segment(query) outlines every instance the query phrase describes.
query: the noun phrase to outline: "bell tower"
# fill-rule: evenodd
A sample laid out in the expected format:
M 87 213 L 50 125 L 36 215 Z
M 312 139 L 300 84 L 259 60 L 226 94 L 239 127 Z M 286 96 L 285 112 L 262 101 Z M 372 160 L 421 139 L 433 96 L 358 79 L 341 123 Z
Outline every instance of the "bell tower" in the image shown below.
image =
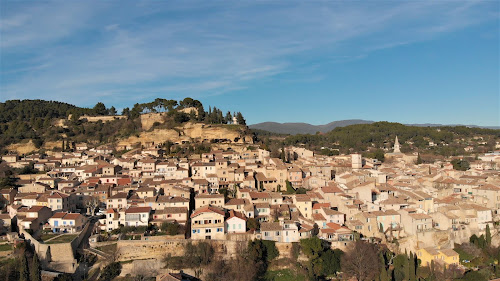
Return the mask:
M 400 145 L 399 143 L 398 138 L 396 135 L 394 147 L 394 151 L 392 152 L 397 153 L 401 153 L 400 149 Z

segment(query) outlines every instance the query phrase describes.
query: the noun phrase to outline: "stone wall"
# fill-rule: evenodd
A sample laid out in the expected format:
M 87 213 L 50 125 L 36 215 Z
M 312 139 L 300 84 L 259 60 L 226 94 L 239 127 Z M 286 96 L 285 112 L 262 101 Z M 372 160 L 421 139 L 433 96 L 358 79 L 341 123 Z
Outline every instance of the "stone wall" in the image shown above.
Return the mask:
M 241 249 L 246 248 L 248 244 L 248 240 L 235 241 L 217 240 L 199 240 L 174 239 L 163 236 L 165 239 L 156 241 L 146 240 L 121 240 L 117 242 L 117 256 L 119 261 L 123 261 L 147 259 L 163 259 L 166 255 L 179 256 L 184 255 L 184 248 L 187 243 L 191 243 L 195 244 L 201 242 L 207 242 L 212 244 L 217 253 L 228 258 L 236 255 Z M 291 253 L 292 243 L 275 243 L 280 253 L 280 257 L 291 257 Z
M 44 268 L 57 271 L 69 273 L 74 273 L 78 265 L 77 261 L 75 258 L 75 253 L 78 246 L 81 242 L 89 228 L 90 223 L 87 223 L 83 230 L 72 241 L 67 243 L 49 244 L 41 243 L 24 230 L 20 230 L 20 234 L 24 236 L 25 240 L 29 241 L 34 247 Z
M 119 119 L 123 119 L 127 118 L 127 117 L 123 115 L 105 116 L 91 116 L 83 115 L 85 116 L 80 116 L 79 119 L 80 120 L 86 119 L 88 123 L 89 122 L 96 122 L 100 121 L 105 122 L 111 121 Z

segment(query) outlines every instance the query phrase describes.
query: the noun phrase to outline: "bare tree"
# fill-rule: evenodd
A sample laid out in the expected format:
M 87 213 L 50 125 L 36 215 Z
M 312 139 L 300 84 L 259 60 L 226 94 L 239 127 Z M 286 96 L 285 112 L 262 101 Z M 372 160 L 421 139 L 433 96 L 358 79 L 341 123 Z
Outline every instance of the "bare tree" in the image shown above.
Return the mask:
M 376 247 L 372 244 L 365 242 L 361 240 L 357 240 L 351 247 L 342 258 L 342 271 L 346 274 L 355 278 L 359 281 L 370 280 L 375 280 L 375 278 L 379 273 L 379 268 L 377 251 Z
M 85 205 L 87 208 L 87 213 L 89 213 L 93 216 L 95 213 L 96 208 L 99 206 L 99 200 L 93 196 L 86 201 Z
M 470 255 L 475 256 L 480 256 L 482 253 L 482 251 L 475 245 L 471 243 L 464 243 L 460 245 L 460 248 L 465 252 Z
M 154 262 L 150 261 L 135 261 L 133 264 L 133 268 L 132 272 L 133 278 L 134 281 L 144 281 L 150 279 L 151 277 L 155 277 L 158 275 L 158 271 L 156 267 Z

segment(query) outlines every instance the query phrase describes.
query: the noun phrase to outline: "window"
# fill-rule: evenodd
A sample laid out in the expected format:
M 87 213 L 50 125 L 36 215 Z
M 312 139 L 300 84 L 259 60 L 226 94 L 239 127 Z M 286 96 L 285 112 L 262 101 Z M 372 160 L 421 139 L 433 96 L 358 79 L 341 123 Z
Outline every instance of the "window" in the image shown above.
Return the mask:
M 205 229 L 205 233 L 211 233 L 211 229 Z

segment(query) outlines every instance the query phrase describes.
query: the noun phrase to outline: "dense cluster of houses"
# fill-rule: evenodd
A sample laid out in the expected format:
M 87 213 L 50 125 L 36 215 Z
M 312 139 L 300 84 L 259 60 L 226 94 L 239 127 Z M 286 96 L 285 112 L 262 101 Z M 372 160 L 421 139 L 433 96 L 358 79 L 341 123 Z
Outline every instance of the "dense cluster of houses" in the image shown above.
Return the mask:
M 39 174 L 22 175 L 15 188 L 0 190 L 0 200 L 4 211 L 0 216 L 4 232 L 20 229 L 28 229 L 34 232 L 46 229 L 56 232 L 80 232 L 90 216 L 100 215 L 98 226 L 102 231 L 110 231 L 125 226 L 144 226 L 175 222 L 184 225 L 189 239 L 230 239 L 237 236 L 285 242 L 295 242 L 314 235 L 329 241 L 336 247 L 341 247 L 360 237 L 382 242 L 414 237 L 409 246 L 422 257 L 438 258 L 447 263 L 459 263 L 454 250 L 443 248 L 425 234 L 442 231 L 465 233 L 482 233 L 488 224 L 492 229 L 500 206 L 500 173 L 490 168 L 500 161 L 500 153 L 484 155 L 489 159 L 479 161 L 468 171 L 456 171 L 448 161 L 415 165 L 416 155 L 400 154 L 398 141 L 393 152 L 386 154 L 387 163 L 364 158 L 359 154 L 335 156 L 319 156 L 301 147 L 285 147 L 289 161 L 271 157 L 269 151 L 260 149 L 218 150 L 182 159 L 163 158 L 161 148 L 136 149 L 117 157 L 113 157 L 113 148 L 106 146 L 91 149 L 85 144 L 76 145 L 76 152 L 50 152 L 49 156 L 36 154 L 23 157 L 16 155 L 6 155 L 1 158 L 9 166 L 19 168 L 32 164 Z

